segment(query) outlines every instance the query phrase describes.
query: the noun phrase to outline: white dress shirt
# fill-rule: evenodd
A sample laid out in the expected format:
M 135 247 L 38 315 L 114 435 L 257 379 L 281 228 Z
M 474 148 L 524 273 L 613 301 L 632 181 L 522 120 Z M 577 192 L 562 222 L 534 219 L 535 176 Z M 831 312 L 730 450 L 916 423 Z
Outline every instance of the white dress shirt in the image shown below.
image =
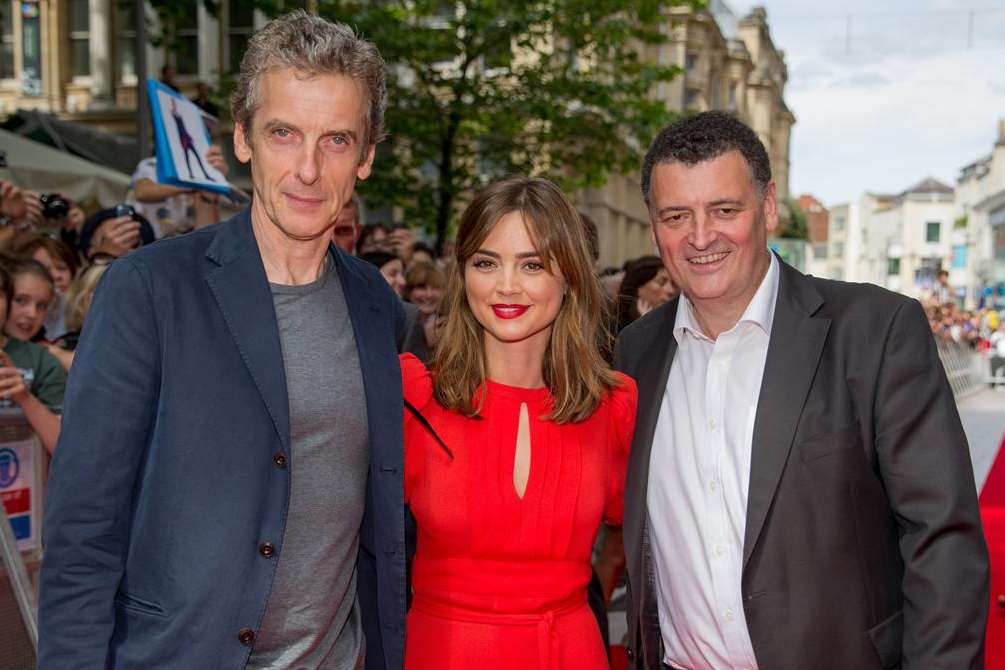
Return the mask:
M 688 299 L 681 294 L 673 332 L 677 345 L 654 434 L 648 484 L 648 515 L 658 597 L 659 620 L 667 665 L 688 670 L 756 670 L 757 666 L 744 615 L 741 587 L 743 548 L 754 423 L 777 296 L 779 269 L 777 260 L 772 253 L 769 269 L 738 323 L 713 341 L 700 330 Z

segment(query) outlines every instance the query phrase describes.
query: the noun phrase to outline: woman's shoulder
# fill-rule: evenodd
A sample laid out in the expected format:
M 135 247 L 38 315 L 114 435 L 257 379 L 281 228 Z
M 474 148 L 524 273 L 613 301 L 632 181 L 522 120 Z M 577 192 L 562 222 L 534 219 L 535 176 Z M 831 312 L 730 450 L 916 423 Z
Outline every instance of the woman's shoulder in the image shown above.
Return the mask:
M 404 353 L 399 355 L 402 381 L 403 398 L 417 409 L 425 407 L 433 397 L 433 383 L 431 375 L 425 364 L 412 353 Z
M 619 371 L 615 371 L 616 383 L 607 396 L 606 403 L 614 415 L 627 421 L 634 421 L 634 417 L 638 400 L 638 394 L 636 382 L 633 378 Z

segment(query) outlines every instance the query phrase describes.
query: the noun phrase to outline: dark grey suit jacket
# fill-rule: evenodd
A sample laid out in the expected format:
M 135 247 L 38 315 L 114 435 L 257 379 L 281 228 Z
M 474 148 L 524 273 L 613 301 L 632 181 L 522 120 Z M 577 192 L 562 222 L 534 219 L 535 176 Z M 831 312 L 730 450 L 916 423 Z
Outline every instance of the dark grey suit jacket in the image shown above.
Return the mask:
M 850 669 L 961 670 L 983 668 L 984 635 L 989 598 L 988 565 L 967 441 L 923 311 L 918 302 L 870 285 L 844 283 L 805 276 L 782 262 L 778 296 L 755 422 L 743 558 L 742 588 L 746 621 L 761 670 Z M 646 493 L 653 436 L 676 347 L 673 331 L 677 300 L 642 317 L 619 336 L 616 367 L 638 380 L 639 408 L 627 482 L 624 533 L 629 585 L 629 654 L 635 668 L 659 669 L 663 654 L 650 554 Z

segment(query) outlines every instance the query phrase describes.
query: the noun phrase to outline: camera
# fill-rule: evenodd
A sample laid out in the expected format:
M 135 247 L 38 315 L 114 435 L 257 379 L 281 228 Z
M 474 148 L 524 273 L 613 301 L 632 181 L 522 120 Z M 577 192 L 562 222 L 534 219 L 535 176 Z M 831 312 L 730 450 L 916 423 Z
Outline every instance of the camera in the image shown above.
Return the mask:
M 114 214 L 116 218 L 125 217 L 135 218 L 136 211 L 133 206 L 125 203 L 121 203 L 115 206 Z
M 39 195 L 39 200 L 42 207 L 42 216 L 46 219 L 62 219 L 68 215 L 70 208 L 69 202 L 62 196 L 56 193 L 44 193 Z

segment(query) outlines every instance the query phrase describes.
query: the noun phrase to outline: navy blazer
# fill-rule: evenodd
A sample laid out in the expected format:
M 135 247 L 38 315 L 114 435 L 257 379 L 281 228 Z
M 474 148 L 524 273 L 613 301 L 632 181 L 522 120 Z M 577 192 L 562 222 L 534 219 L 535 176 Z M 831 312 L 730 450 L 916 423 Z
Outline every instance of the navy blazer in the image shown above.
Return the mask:
M 45 552 L 41 574 L 39 668 L 244 668 L 251 650 L 246 629 L 257 630 L 264 614 L 283 540 L 290 489 L 290 421 L 284 367 L 272 297 L 247 210 L 232 219 L 185 236 L 156 243 L 115 261 L 103 277 L 82 335 L 68 385 L 62 429 L 51 470 L 43 534 Z M 402 395 L 396 343 L 404 334 L 404 314 L 397 298 L 375 268 L 331 246 L 358 347 L 366 398 L 371 458 L 360 543 L 358 589 L 367 641 L 367 670 L 401 669 L 403 663 L 405 590 L 402 418 Z M 275 556 L 258 550 L 264 541 L 276 545 Z

